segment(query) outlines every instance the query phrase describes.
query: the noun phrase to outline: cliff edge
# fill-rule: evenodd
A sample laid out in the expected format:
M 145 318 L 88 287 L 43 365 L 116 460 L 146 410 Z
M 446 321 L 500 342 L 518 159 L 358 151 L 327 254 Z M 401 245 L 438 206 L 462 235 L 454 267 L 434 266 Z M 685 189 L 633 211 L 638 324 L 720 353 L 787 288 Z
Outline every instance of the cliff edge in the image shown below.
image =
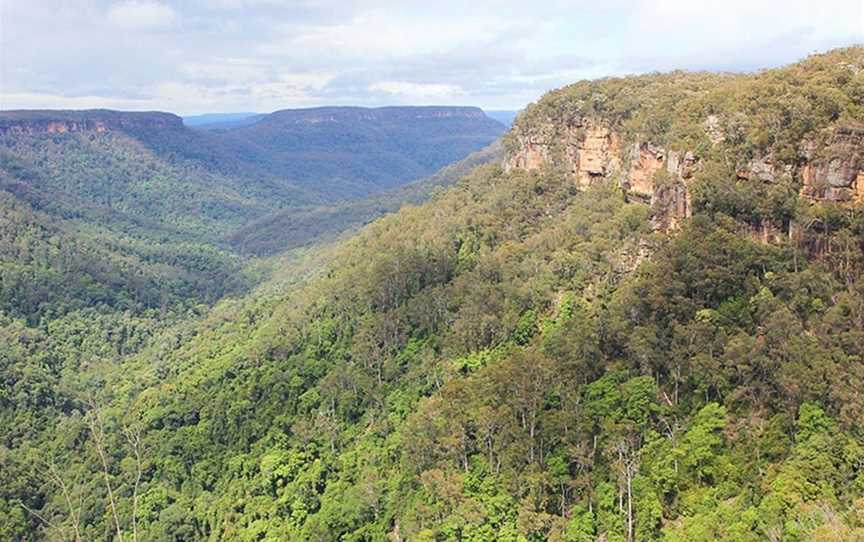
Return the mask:
M 766 237 L 791 232 L 790 216 L 795 197 L 806 202 L 826 202 L 849 206 L 864 203 L 864 47 L 852 47 L 814 56 L 791 66 L 744 75 L 678 72 L 580 82 L 549 93 L 522 113 L 505 139 L 507 154 L 504 168 L 531 170 L 548 167 L 563 169 L 582 188 L 600 182 L 617 182 L 627 196 L 651 203 L 654 228 L 663 231 L 673 230 L 697 208 L 720 209 L 743 218 Z M 724 185 L 752 195 L 749 201 L 726 201 L 717 195 Z

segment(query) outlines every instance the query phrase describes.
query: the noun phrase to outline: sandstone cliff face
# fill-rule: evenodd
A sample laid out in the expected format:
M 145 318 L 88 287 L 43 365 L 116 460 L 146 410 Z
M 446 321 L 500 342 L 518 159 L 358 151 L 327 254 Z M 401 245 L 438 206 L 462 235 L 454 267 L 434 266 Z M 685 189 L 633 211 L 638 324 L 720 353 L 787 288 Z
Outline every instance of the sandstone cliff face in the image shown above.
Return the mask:
M 586 187 L 615 173 L 620 170 L 620 145 L 618 135 L 599 122 L 585 118 L 578 118 L 560 130 L 554 123 L 550 122 L 517 133 L 518 143 L 518 150 L 508 157 L 505 165 L 506 169 L 519 169 L 532 170 L 551 165 L 564 166 L 576 179 L 580 187 Z
M 183 129 L 182 118 L 172 114 L 155 112 L 121 112 L 101 110 L 87 111 L 47 111 L 8 111 L 0 113 L 0 135 L 22 135 L 59 134 L 75 132 L 94 132 L 148 130 Z
M 599 118 L 577 117 L 563 122 L 547 121 L 537 125 L 516 124 L 511 135 L 510 152 L 505 162 L 505 169 L 533 170 L 548 166 L 564 168 L 581 188 L 600 182 L 615 182 L 631 197 L 638 198 L 651 204 L 653 226 L 659 231 L 677 230 L 682 221 L 692 216 L 691 179 L 700 166 L 699 158 L 693 151 L 683 152 L 670 151 L 647 140 L 637 140 L 624 144 L 624 137 Z M 864 203 L 864 128 L 836 128 L 825 144 L 818 146 L 811 142 L 802 142 L 802 163 L 794 165 L 776 163 L 771 156 L 760 157 L 740 164 L 737 173 L 739 179 L 753 182 L 770 183 L 791 179 L 799 183 L 801 196 L 811 200 L 845 203 Z M 712 115 L 704 121 L 706 135 L 713 145 L 723 144 L 725 138 L 718 118 Z M 781 235 L 779 227 L 772 224 L 762 224 L 755 233 L 766 242 Z
M 514 129 L 515 148 L 505 162 L 505 170 L 517 169 L 534 170 L 546 166 L 563 167 L 572 175 L 579 186 L 584 188 L 598 182 L 615 182 L 631 196 L 651 203 L 655 228 L 664 230 L 677 228 L 682 220 L 691 216 L 691 197 L 686 185 L 697 165 L 695 154 L 669 151 L 648 141 L 638 141 L 625 145 L 621 136 L 600 119 L 578 118 L 568 122 L 565 129 L 558 129 L 552 121 L 536 127 L 518 127 Z
M 860 203 L 864 202 L 864 128 L 843 127 L 834 131 L 827 146 L 821 150 L 810 144 L 805 149 L 806 162 L 801 169 L 802 195 L 813 200 Z
M 0 124 L 0 134 L 5 135 L 33 135 L 42 133 L 53 134 L 72 132 L 91 131 L 104 132 L 108 129 L 104 123 L 100 121 L 79 121 L 57 120 L 36 120 L 32 121 L 11 121 Z

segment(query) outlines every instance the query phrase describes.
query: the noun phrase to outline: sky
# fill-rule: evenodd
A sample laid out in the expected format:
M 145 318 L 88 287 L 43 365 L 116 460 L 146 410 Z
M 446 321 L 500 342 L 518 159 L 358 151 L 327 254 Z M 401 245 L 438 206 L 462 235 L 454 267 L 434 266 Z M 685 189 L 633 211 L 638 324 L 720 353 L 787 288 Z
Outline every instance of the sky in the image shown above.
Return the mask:
M 0 0 L 0 109 L 38 108 L 160 110 L 184 114 L 242 111 L 267 112 L 280 109 L 324 105 L 377 106 L 403 104 L 476 105 L 488 109 L 520 109 L 550 90 L 581 79 L 676 69 L 748 71 L 777 66 L 835 47 L 864 43 L 864 0 L 517 0 L 412 0 L 394 1 L 372 0 Z

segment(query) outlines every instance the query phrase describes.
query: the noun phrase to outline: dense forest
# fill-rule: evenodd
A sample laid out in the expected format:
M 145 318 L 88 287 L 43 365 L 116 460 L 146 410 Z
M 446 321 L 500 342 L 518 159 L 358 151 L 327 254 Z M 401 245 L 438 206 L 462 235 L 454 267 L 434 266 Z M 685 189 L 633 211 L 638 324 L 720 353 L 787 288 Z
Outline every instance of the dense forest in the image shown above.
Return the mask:
M 371 222 L 354 235 L 260 259 L 243 257 L 228 246 L 207 245 L 227 275 L 207 277 L 212 292 L 202 295 L 177 272 L 167 281 L 165 256 L 149 258 L 132 248 L 160 246 L 121 228 L 79 226 L 69 242 L 38 199 L 0 198 L 4 303 L 0 309 L 0 464 L 0 539 L 35 541 L 487 541 L 636 542 L 864 541 L 864 209 L 862 205 L 864 101 L 864 49 L 858 47 L 814 56 L 792 66 L 743 76 L 680 72 L 582 82 L 550 93 L 521 113 L 504 142 L 504 163 L 494 148 L 452 187 L 449 173 L 407 190 L 400 210 Z M 608 171 L 584 160 L 586 133 L 598 123 L 621 150 L 648 141 L 667 152 L 692 153 L 686 178 L 659 167 L 652 171 L 651 194 L 637 193 L 623 166 Z M 257 227 L 275 233 L 293 223 L 279 211 L 241 232 L 253 253 L 268 254 L 303 243 L 255 238 Z M 18 282 L 47 291 L 27 296 L 28 306 L 7 295 L 6 268 L 30 272 Z M 687 213 L 670 226 L 667 193 L 686 193 Z M 386 197 L 363 204 L 386 211 L 397 209 Z M 61 315 L 51 308 L 69 283 Z M 576 160 L 566 138 L 581 142 Z M 519 155 L 544 158 L 524 167 Z M 585 167 L 591 183 L 576 182 Z M 361 222 L 375 218 L 360 207 Z M 184 262 L 190 280 L 200 276 Z
M 443 116 L 427 119 L 429 108 L 396 108 L 396 112 L 379 113 L 379 119 L 351 118 L 321 127 L 307 121 L 319 117 L 321 110 L 294 111 L 304 121 L 281 131 L 267 116 L 269 138 L 290 137 L 298 164 L 291 168 L 275 160 L 266 164 L 243 155 L 236 138 L 248 145 L 265 145 L 259 138 L 222 129 L 217 135 L 184 127 L 180 118 L 166 113 L 137 113 L 106 111 L 0 111 L 0 297 L 0 311 L 34 324 L 87 307 L 132 313 L 182 311 L 200 303 L 211 304 L 227 294 L 245 291 L 260 279 L 259 263 L 240 258 L 237 253 L 268 253 L 305 245 L 362 225 L 408 201 L 422 201 L 434 187 L 452 184 L 469 166 L 495 159 L 494 151 L 478 151 L 504 129 L 475 108 L 440 108 L 432 111 Z M 357 190 L 339 186 L 349 181 L 328 177 L 326 172 L 300 179 L 299 171 L 315 162 L 323 137 L 330 137 L 366 159 L 366 177 L 355 172 Z M 402 142 L 399 158 L 383 158 L 378 139 L 360 136 L 364 127 L 373 133 L 383 123 L 391 140 Z M 327 162 L 350 169 L 348 162 L 335 154 Z M 291 234 L 282 235 L 275 225 L 286 222 Z M 386 186 L 365 186 L 382 177 L 388 179 Z M 431 143 L 448 140 L 444 150 Z M 448 165 L 465 156 L 463 166 Z M 425 117 L 419 127 L 412 115 Z
M 418 204 L 426 200 L 437 190 L 451 186 L 472 169 L 480 165 L 502 161 L 503 151 L 500 141 L 496 141 L 490 145 L 472 153 L 466 157 L 442 168 L 430 176 L 394 189 L 336 204 L 311 206 L 304 208 L 290 208 L 268 214 L 247 224 L 233 233 L 229 240 L 232 247 L 239 252 L 246 254 L 271 255 L 291 249 L 333 239 L 337 235 L 352 231 L 357 225 L 365 225 L 386 213 L 396 211 L 406 203 Z
M 43 198 L 46 206 L 60 207 L 68 197 L 78 198 L 66 209 L 57 209 L 65 215 L 78 213 L 113 228 L 125 218 L 139 221 L 134 227 L 136 234 L 144 225 L 176 230 L 197 240 L 222 241 L 248 222 L 278 211 L 349 202 L 422 179 L 496 140 L 506 128 L 476 108 L 453 108 L 404 107 L 375 109 L 353 108 L 325 108 L 277 111 L 251 124 L 216 130 L 186 128 L 179 116 L 163 113 L 133 113 L 102 110 L 82 111 L 0 111 L 0 154 L 4 184 L 24 185 L 35 191 L 51 192 Z M 114 216 L 103 216 L 107 210 L 80 212 L 84 204 L 108 209 Z

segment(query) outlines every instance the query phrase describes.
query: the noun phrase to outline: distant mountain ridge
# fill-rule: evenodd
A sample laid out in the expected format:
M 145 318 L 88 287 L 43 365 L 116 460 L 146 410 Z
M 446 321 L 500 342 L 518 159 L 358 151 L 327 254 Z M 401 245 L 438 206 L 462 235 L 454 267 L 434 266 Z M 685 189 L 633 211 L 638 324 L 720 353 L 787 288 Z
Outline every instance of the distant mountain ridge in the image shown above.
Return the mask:
M 402 106 L 375 108 L 351 107 L 327 107 L 282 110 L 271 113 L 251 125 L 212 132 L 213 136 L 244 160 L 266 174 L 287 176 L 300 186 L 312 186 L 328 195 L 333 201 L 356 197 L 364 197 L 379 191 L 388 190 L 430 175 L 442 167 L 486 146 L 507 131 L 504 125 L 488 117 L 478 107 Z
M 311 207 L 367 197 L 421 179 L 493 142 L 506 128 L 475 107 L 432 107 L 326 107 L 282 110 L 264 116 L 252 125 L 218 125 L 219 129 L 189 128 L 180 116 L 163 112 L 130 112 L 101 109 L 83 110 L 17 110 L 0 112 L 0 180 L 32 204 L 47 202 L 67 215 L 77 201 L 86 201 L 103 211 L 85 213 L 81 219 L 115 228 L 130 221 L 147 223 L 151 231 L 174 231 L 180 236 L 225 243 L 238 228 L 272 213 L 301 209 L 305 215 Z M 241 114 L 202 116 L 227 122 Z M 288 234 L 296 241 L 296 231 Z
M 487 110 L 469 106 L 457 107 L 433 106 L 389 106 L 373 108 L 350 106 L 323 106 L 321 107 L 277 110 L 271 113 L 238 112 L 234 113 L 209 113 L 197 115 L 183 116 L 183 122 L 187 127 L 204 130 L 225 130 L 252 125 L 266 118 L 283 120 L 292 119 L 297 122 L 318 122 L 326 120 L 334 122 L 351 118 L 355 120 L 367 120 L 425 118 L 441 118 L 461 116 L 480 119 L 484 116 L 501 123 L 506 127 L 510 126 L 519 111 Z
M 131 112 L 100 109 L 90 110 L 16 110 L 0 111 L 0 135 L 17 134 L 60 133 L 84 131 L 93 131 L 102 132 L 110 130 L 122 131 L 140 129 L 183 129 L 183 121 L 179 116 L 169 113 L 153 111 L 149 112 Z
M 501 163 L 504 157 L 502 144 L 497 140 L 488 146 L 446 166 L 430 176 L 397 188 L 360 199 L 334 205 L 323 205 L 305 209 L 286 209 L 267 215 L 248 224 L 233 234 L 229 240 L 235 251 L 242 254 L 263 255 L 272 255 L 304 245 L 321 242 L 366 224 L 387 213 L 396 212 L 405 204 L 420 204 L 431 196 L 435 190 L 451 186 L 476 167 L 488 164 Z
M 274 112 L 255 125 L 200 129 L 187 126 L 181 116 L 159 111 L 137 112 L 107 110 L 0 110 L 0 262 L 5 274 L 0 280 L 0 310 L 35 322 L 53 310 L 55 315 L 100 303 L 138 311 L 154 307 L 177 307 L 188 297 L 208 301 L 244 289 L 247 280 L 237 266 L 239 253 L 272 253 L 334 235 L 429 195 L 418 188 L 377 194 L 422 179 L 495 141 L 505 128 L 475 108 L 423 107 L 363 108 L 330 107 Z M 23 238 L 29 250 L 40 255 L 33 262 L 16 255 Z M 62 283 L 67 287 L 69 303 L 58 301 Z M 164 285 L 157 299 L 149 295 L 160 284 Z M 43 268 L 53 269 L 52 274 L 40 275 Z
M 216 129 L 229 128 L 247 125 L 256 122 L 267 115 L 265 114 L 248 112 L 240 112 L 236 113 L 210 113 L 198 115 L 183 116 L 183 121 L 186 126 L 201 129 Z
M 288 109 L 276 111 L 264 117 L 261 121 L 266 122 L 278 121 L 309 122 L 372 121 L 414 120 L 458 117 L 476 119 L 487 119 L 483 110 L 477 107 L 453 106 L 391 106 L 375 108 L 370 108 L 350 106 L 327 106 L 323 107 L 296 109 Z
M 513 123 L 520 112 L 516 110 L 485 110 L 486 115 L 491 118 L 498 121 L 507 126 L 510 127 Z

